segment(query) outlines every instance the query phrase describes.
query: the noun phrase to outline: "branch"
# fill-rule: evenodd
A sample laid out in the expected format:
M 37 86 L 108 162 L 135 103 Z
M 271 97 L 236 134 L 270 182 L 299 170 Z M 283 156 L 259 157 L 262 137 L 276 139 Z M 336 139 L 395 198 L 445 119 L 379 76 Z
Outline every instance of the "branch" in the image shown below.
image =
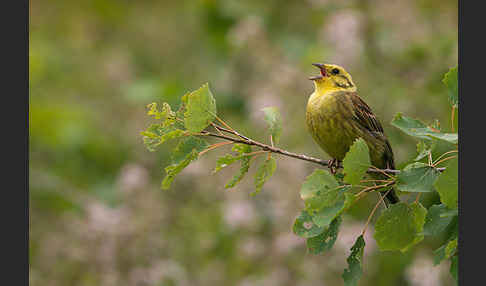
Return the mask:
M 236 143 L 240 143 L 252 146 L 256 146 L 262 149 L 262 150 L 306 161 L 321 165 L 321 166 L 328 167 L 330 166 L 332 160 L 324 160 L 316 158 L 302 154 L 298 154 L 262 143 L 249 138 L 237 132 L 237 131 L 224 128 L 215 124 L 211 124 L 220 134 L 213 133 L 206 131 L 201 132 L 200 135 L 208 136 L 217 138 L 222 139 Z M 383 173 L 396 174 L 400 173 L 400 170 L 388 169 L 381 169 L 371 168 L 366 172 L 371 173 Z M 234 135 L 238 138 L 222 134 L 221 131 Z M 445 168 L 435 168 L 441 172 L 445 170 Z M 342 168 L 342 164 L 338 164 L 337 168 Z
M 370 192 L 374 190 L 381 189 L 379 188 L 384 188 L 395 184 L 395 181 L 390 181 L 385 184 L 381 185 L 376 185 L 368 187 L 365 188 L 355 195 L 357 197 L 363 193 Z

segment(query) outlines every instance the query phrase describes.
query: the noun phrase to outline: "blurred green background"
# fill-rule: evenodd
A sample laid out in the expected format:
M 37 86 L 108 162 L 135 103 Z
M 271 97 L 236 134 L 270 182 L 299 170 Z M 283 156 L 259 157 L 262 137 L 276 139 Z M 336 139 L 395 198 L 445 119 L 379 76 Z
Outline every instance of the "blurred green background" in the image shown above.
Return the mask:
M 457 63 L 458 35 L 457 1 L 431 0 L 396 1 L 376 0 L 346 0 L 240 1 L 236 0 L 160 1 L 95 0 L 77 1 L 46 0 L 30 2 L 30 285 L 217 285 L 343 285 L 341 275 L 354 240 L 360 233 L 376 197 L 361 201 L 344 219 L 336 245 L 331 252 L 318 256 L 307 254 L 304 241 L 292 233 L 291 226 L 303 204 L 299 196 L 301 182 L 318 166 L 291 158 L 278 157 L 276 173 L 265 185 L 262 193 L 252 197 L 254 169 L 234 190 L 224 190 L 223 185 L 233 176 L 233 168 L 211 175 L 216 158 L 228 149 L 206 153 L 177 177 L 170 191 L 164 192 L 159 188 L 171 150 L 166 146 L 153 153 L 146 150 L 139 132 L 149 125 L 150 119 L 145 114 L 146 103 L 167 101 L 175 106 L 183 94 L 209 82 L 217 101 L 219 115 L 244 134 L 264 142 L 266 129 L 261 108 L 272 105 L 280 108 L 285 126 L 280 147 L 296 152 L 327 158 L 312 140 L 305 127 L 305 105 L 313 87 L 307 77 L 317 73 L 311 62 L 327 62 L 342 65 L 351 73 L 360 93 L 381 120 L 393 147 L 398 167 L 402 166 L 415 155 L 415 141 L 388 124 L 397 112 L 429 122 L 439 118 L 444 130 L 450 130 L 450 109 L 445 88 L 441 82 L 444 73 Z M 427 239 L 408 253 L 378 252 L 371 227 L 367 230 L 364 269 L 360 285 L 452 285 L 448 261 L 433 267 L 433 250 L 440 246 L 440 239 Z M 439 201 L 433 193 L 421 200 L 426 207 Z

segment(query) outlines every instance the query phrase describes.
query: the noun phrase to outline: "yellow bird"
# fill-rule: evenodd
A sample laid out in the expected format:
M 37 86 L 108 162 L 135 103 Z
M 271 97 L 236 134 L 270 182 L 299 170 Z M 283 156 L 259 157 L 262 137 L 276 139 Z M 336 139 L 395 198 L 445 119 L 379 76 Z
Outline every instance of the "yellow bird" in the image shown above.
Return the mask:
M 333 158 L 329 167 L 333 173 L 334 168 L 338 162 L 343 160 L 349 149 L 356 139 L 360 137 L 366 142 L 369 148 L 371 163 L 376 167 L 382 169 L 386 168 L 395 169 L 393 151 L 385 135 L 381 124 L 367 104 L 358 96 L 356 86 L 353 82 L 351 75 L 338 65 L 314 63 L 313 65 L 320 69 L 320 75 L 309 78 L 314 82 L 315 89 L 308 101 L 306 112 L 306 122 L 313 138 L 324 151 Z M 392 204 L 400 201 L 394 190 L 390 190 L 384 200 Z M 377 173 L 374 177 L 378 179 L 383 179 L 384 175 Z

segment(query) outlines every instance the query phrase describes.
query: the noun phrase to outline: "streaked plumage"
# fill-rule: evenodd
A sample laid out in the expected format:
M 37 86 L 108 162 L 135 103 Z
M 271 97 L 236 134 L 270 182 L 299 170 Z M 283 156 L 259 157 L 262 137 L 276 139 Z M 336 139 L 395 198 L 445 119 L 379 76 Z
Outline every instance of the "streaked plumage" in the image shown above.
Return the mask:
M 321 76 L 313 77 L 315 85 L 315 90 L 308 100 L 306 116 L 307 125 L 314 139 L 324 151 L 335 159 L 342 161 L 354 141 L 360 137 L 364 139 L 370 150 L 371 163 L 376 167 L 381 169 L 386 168 L 394 169 L 393 151 L 385 135 L 381 124 L 370 108 L 358 95 L 351 77 L 344 69 L 336 65 L 313 64 L 321 68 Z M 393 190 L 386 197 L 388 202 L 393 203 L 398 202 L 398 198 Z M 376 178 L 383 178 L 383 175 L 377 175 Z

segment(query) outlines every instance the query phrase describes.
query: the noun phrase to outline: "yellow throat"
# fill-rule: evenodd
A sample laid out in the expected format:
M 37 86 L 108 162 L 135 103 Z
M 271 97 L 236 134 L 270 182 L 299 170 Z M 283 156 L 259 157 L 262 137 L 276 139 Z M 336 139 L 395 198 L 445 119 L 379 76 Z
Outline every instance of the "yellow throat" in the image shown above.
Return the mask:
M 344 91 L 355 92 L 357 89 L 355 84 L 353 83 L 351 75 L 343 68 L 337 65 L 331 64 L 312 64 L 320 68 L 321 75 L 312 77 L 310 78 L 314 83 L 315 90 L 310 99 L 308 100 L 313 101 L 317 97 L 329 95 L 335 92 L 340 91 Z

